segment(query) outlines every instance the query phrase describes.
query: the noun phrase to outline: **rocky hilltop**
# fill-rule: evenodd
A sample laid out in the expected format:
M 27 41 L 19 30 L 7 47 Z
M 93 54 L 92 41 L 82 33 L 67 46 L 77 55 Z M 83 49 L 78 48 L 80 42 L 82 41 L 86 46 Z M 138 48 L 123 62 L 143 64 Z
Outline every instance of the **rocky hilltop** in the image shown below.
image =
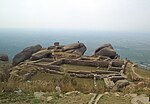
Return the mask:
M 22 51 L 15 55 L 11 63 L 8 61 L 9 59 L 7 55 L 1 54 L 0 57 L 1 62 L 0 81 L 1 81 L 0 90 L 6 94 L 5 92 L 15 92 L 19 93 L 26 92 L 34 93 L 34 97 L 38 97 L 41 104 L 46 98 L 46 102 L 52 104 L 57 102 L 59 104 L 76 104 L 79 102 L 73 103 L 66 103 L 64 98 L 69 95 L 69 96 L 82 95 L 81 97 L 86 96 L 86 102 L 90 104 L 101 104 L 99 99 L 103 96 L 109 95 L 106 93 L 114 92 L 119 94 L 116 96 L 121 96 L 129 100 L 123 104 L 130 104 L 133 96 L 128 95 L 128 97 L 124 96 L 126 94 L 133 93 L 139 94 L 144 93 L 146 97 L 150 92 L 150 71 L 140 70 L 139 69 L 138 65 L 134 63 L 127 59 L 121 59 L 119 54 L 115 50 L 111 44 L 105 44 L 99 47 L 94 51 L 94 55 L 89 56 L 85 56 L 84 53 L 86 52 L 87 48 L 85 44 L 79 42 L 67 45 L 60 45 L 59 42 L 55 42 L 54 45 L 50 46 L 46 48 L 39 45 L 30 46 L 22 50 Z M 57 94 L 57 97 L 52 94 L 51 96 L 47 95 L 48 94 L 52 93 L 52 92 Z M 93 93 L 93 95 L 83 95 L 88 93 Z M 81 101 L 81 104 L 83 104 L 84 101 Z M 144 102 L 143 99 L 139 101 Z M 62 100 L 63 103 L 59 102 Z

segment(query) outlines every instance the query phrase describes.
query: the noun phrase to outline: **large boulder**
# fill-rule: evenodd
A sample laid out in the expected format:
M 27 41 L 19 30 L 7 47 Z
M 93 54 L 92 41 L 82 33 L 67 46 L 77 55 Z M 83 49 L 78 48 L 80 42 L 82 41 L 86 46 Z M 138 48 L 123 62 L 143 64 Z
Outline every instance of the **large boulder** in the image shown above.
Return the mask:
M 52 58 L 52 52 L 50 50 L 44 49 L 46 50 L 42 50 L 37 52 L 33 54 L 32 55 L 31 60 L 36 60 L 44 58 Z
M 125 80 L 119 80 L 115 83 L 115 87 L 114 85 L 113 90 L 118 91 L 130 84 L 129 81 Z
M 73 53 L 74 54 L 83 55 L 87 49 L 85 45 L 82 43 L 75 43 L 73 44 L 67 45 L 62 48 L 63 53 L 64 52 Z
M 94 55 L 97 56 L 106 56 L 110 58 L 114 59 L 117 55 L 116 51 L 114 50 L 111 44 L 104 44 L 104 45 L 96 49 Z
M 16 55 L 15 56 L 13 59 L 13 63 L 12 63 L 14 66 L 20 63 L 21 62 L 22 62 L 28 59 L 32 56 L 32 54 L 37 52 L 41 50 L 42 48 L 42 46 L 40 45 L 34 45 L 36 46 L 31 46 L 26 48 L 22 51 Z
M 9 61 L 8 55 L 4 54 L 0 54 L 0 61 Z

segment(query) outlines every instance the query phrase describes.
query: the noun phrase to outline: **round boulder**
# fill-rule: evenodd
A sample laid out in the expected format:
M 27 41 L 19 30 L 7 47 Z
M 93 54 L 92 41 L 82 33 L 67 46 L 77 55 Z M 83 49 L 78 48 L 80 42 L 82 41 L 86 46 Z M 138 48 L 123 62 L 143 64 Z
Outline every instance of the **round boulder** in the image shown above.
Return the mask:
M 97 56 L 106 56 L 110 58 L 114 59 L 117 55 L 116 51 L 114 50 L 111 44 L 104 44 L 104 45 L 95 50 L 95 51 L 94 55 Z
M 22 51 L 16 55 L 15 56 L 13 59 L 13 63 L 12 63 L 14 66 L 20 63 L 21 62 L 22 62 L 28 59 L 32 56 L 32 54 L 37 52 L 41 50 L 42 48 L 42 46 L 40 45 L 34 45 L 36 46 L 31 46 L 26 48 Z
M 81 55 L 83 55 L 87 49 L 85 45 L 82 43 L 72 43 L 74 44 L 67 45 L 62 48 L 62 51 L 65 52 L 76 54 Z
M 44 58 L 52 58 L 52 52 L 51 51 L 46 49 L 47 50 L 42 50 L 37 52 L 33 54 L 32 55 L 31 60 L 38 60 Z
M 129 81 L 125 80 L 119 80 L 115 83 L 115 87 L 114 85 L 113 90 L 118 91 L 123 88 L 127 86 L 128 84 L 129 86 Z

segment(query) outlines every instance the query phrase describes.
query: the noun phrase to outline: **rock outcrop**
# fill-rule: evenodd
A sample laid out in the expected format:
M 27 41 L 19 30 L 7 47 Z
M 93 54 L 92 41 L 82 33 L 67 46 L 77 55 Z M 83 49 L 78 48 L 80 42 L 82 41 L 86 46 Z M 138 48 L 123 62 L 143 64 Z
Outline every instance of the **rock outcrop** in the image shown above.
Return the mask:
M 82 43 L 75 43 L 73 44 L 67 45 L 62 48 L 63 53 L 64 52 L 76 54 L 81 55 L 83 55 L 87 49 L 85 45 Z
M 52 52 L 51 51 L 46 49 L 47 50 L 42 50 L 37 52 L 33 54 L 32 55 L 31 60 L 38 60 L 44 58 L 52 58 Z
M 40 45 L 34 45 L 36 46 L 31 46 L 26 48 L 22 51 L 16 55 L 15 56 L 13 59 L 13 63 L 12 63 L 14 66 L 20 63 L 21 62 L 22 62 L 28 59 L 32 56 L 32 54 L 37 52 L 41 50 L 42 48 L 42 46 Z
M 56 52 L 61 52 L 63 47 L 65 46 L 59 44 L 59 42 L 55 42 L 53 46 L 49 46 L 48 49 L 49 50 Z
M 8 55 L 4 54 L 0 54 L 0 61 L 9 61 Z
M 95 51 L 94 55 L 97 56 L 106 56 L 110 58 L 114 59 L 117 55 L 116 51 L 114 50 L 111 44 L 104 44 L 104 45 L 95 50 Z
M 129 86 L 129 81 L 125 80 L 119 80 L 115 83 L 115 87 L 114 85 L 113 90 L 118 91 L 123 88 L 127 86 L 128 84 Z

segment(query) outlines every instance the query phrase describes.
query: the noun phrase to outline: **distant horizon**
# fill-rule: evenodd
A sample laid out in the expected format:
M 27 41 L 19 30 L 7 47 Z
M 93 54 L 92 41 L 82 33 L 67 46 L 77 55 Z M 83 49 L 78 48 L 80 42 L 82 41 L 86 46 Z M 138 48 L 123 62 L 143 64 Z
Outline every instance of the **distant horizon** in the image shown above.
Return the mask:
M 85 31 L 75 31 L 69 30 L 71 31 L 47 30 L 49 31 L 41 30 L 29 30 L 31 31 L 25 30 L 11 30 L 13 31 L 7 30 L 2 30 L 4 29 L 0 30 L 0 53 L 4 53 L 8 54 L 11 58 L 16 54 L 26 47 L 38 44 L 41 44 L 42 46 L 47 48 L 48 46 L 53 45 L 53 43 L 57 41 L 60 42 L 61 45 L 65 45 L 78 42 L 78 41 L 82 42 L 86 45 L 88 49 L 85 54 L 85 55 L 89 55 L 93 54 L 94 50 L 98 47 L 102 45 L 102 44 L 111 43 L 114 48 L 123 58 L 127 58 L 139 63 L 145 63 L 149 65 L 150 63 L 150 54 L 149 56 L 150 50 L 150 43 L 149 38 L 150 40 L 150 34 L 148 33 L 139 33 L 119 32 L 107 32 Z
M 44 32 L 50 31 L 48 32 L 53 31 L 57 31 L 55 32 L 60 31 L 68 31 L 72 32 L 70 31 L 83 32 L 105 32 L 110 33 L 108 32 L 112 33 L 110 32 L 119 33 L 136 33 L 134 34 L 138 33 L 136 34 L 142 34 L 142 33 L 146 34 L 150 34 L 150 31 L 138 32 L 140 31 L 119 31 L 115 30 L 117 31 L 107 30 L 87 30 L 73 29 L 58 29 L 44 28 L 0 28 L 0 31 L 6 31 L 4 30 L 9 31 L 7 30 L 12 31 L 19 31 L 17 30 L 22 31 L 38 31 L 36 32 L 41 31 L 46 31 Z

